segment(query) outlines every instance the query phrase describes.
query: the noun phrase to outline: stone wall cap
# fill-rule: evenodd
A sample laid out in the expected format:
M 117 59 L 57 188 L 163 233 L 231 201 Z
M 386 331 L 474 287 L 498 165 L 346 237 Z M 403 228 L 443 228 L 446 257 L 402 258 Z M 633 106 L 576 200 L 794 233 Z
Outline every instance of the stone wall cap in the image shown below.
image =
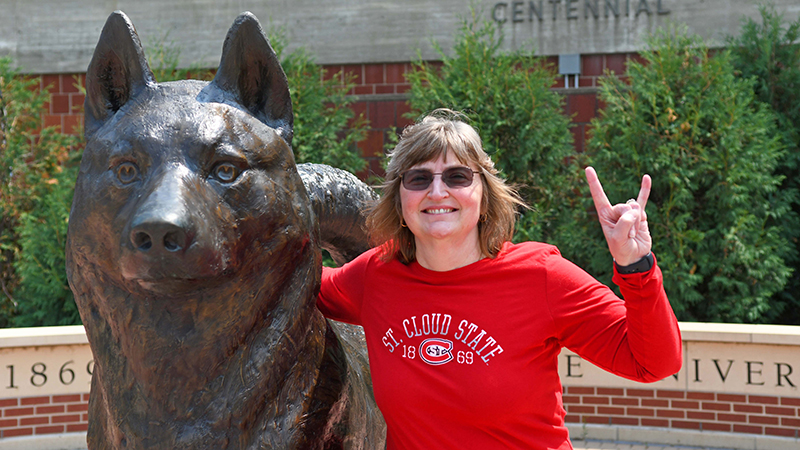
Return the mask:
M 683 341 L 748 343 L 772 345 L 800 345 L 800 326 L 778 325 L 745 324 L 704 323 L 698 322 L 679 322 Z
M 19 347 L 53 346 L 54 345 L 73 345 L 88 344 L 88 340 L 83 325 L 77 325 L 75 326 L 61 326 L 0 329 L 0 348 Z

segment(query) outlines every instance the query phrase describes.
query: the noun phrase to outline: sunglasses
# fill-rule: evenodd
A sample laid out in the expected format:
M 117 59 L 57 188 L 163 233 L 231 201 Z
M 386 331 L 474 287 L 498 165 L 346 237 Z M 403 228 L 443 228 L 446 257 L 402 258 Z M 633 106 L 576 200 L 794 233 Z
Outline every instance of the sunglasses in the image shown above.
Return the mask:
M 444 183 L 450 188 L 454 189 L 467 187 L 473 185 L 473 174 L 480 174 L 480 172 L 471 170 L 471 168 L 462 166 L 456 166 L 447 169 L 440 173 L 435 173 L 426 169 L 412 169 L 407 171 L 400 175 L 403 185 L 407 190 L 414 191 L 426 190 L 432 183 L 435 175 L 440 175 Z

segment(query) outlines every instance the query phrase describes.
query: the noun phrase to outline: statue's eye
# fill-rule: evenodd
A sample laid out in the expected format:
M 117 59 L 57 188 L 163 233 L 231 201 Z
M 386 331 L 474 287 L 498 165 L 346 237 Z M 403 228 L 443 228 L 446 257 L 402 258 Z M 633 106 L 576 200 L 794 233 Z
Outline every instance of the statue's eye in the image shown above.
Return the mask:
M 226 183 L 230 183 L 234 181 L 240 174 L 240 170 L 234 165 L 230 163 L 224 162 L 216 165 L 212 171 L 212 175 L 221 182 Z
M 139 174 L 139 170 L 136 164 L 129 162 L 125 162 L 117 166 L 116 171 L 117 178 L 124 184 L 128 184 L 133 182 L 133 181 L 137 180 Z

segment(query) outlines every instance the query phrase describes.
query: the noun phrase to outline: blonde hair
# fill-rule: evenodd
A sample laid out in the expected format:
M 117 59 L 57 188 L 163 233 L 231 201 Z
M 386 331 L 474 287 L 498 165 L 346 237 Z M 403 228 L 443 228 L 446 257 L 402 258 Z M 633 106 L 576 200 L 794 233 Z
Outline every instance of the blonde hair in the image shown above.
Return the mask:
M 517 207 L 527 207 L 516 190 L 499 177 L 492 161 L 483 149 L 480 137 L 474 128 L 462 120 L 463 114 L 442 108 L 434 111 L 415 124 L 405 128 L 397 145 L 389 155 L 389 162 L 380 200 L 368 211 L 367 224 L 373 245 L 382 246 L 382 258 L 388 261 L 395 257 L 405 264 L 415 261 L 415 239 L 413 233 L 403 225 L 402 207 L 400 199 L 401 174 L 416 165 L 446 156 L 448 150 L 463 164 L 477 166 L 483 185 L 483 193 L 481 201 L 481 217 L 478 225 L 480 249 L 483 254 L 492 258 L 496 257 L 505 241 L 509 241 L 513 235 L 517 211 Z

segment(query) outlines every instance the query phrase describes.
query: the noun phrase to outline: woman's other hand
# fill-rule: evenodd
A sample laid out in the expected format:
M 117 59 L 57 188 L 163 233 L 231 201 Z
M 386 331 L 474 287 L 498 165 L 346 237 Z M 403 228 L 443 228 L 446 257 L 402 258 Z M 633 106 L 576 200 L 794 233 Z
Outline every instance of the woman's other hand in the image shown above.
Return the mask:
M 652 241 L 648 226 L 645 208 L 650 192 L 652 184 L 649 174 L 643 176 L 640 190 L 637 199 L 631 199 L 624 203 L 620 203 L 612 206 L 607 197 L 596 173 L 592 167 L 587 167 L 585 171 L 587 180 L 602 229 L 606 239 L 611 255 L 619 266 L 626 266 L 637 262 L 651 251 Z

